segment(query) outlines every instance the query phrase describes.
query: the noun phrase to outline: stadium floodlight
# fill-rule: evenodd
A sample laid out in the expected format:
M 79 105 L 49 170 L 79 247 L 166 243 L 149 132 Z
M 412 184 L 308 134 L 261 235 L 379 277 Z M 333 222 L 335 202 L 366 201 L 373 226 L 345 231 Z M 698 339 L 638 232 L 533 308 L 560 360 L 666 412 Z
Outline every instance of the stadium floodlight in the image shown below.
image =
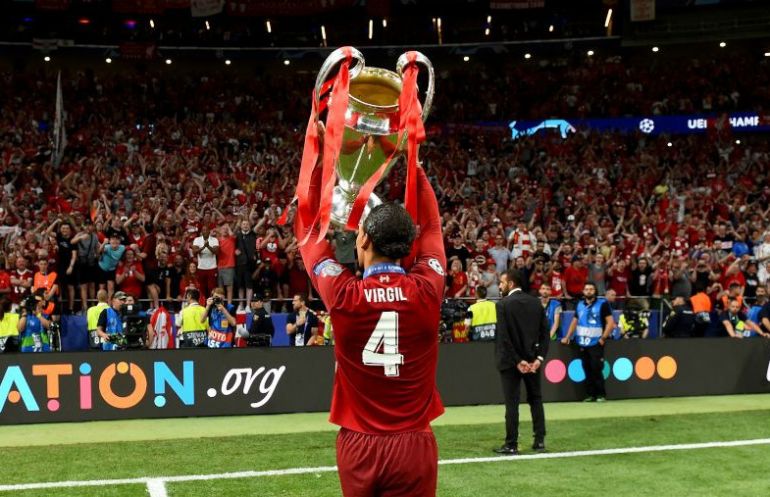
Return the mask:
M 492 16 L 488 14 L 486 22 L 489 24 L 491 24 L 492 20 Z
M 529 59 L 533 56 L 529 53 L 525 53 L 524 57 L 525 59 Z
M 205 21 L 206 30 L 210 30 L 210 24 L 208 20 Z
M 652 52 L 656 52 L 655 53 L 659 52 L 659 47 L 657 46 L 653 46 L 652 48 Z
M 487 27 L 484 32 L 485 36 L 489 36 L 490 34 L 490 28 Z
M 368 25 L 368 39 L 371 40 L 372 40 L 373 36 L 373 21 L 374 20 L 370 19 Z
M 150 19 L 149 24 L 152 29 L 156 28 L 155 27 L 155 24 L 153 19 Z
M 382 26 L 383 28 L 387 28 L 387 19 L 385 18 L 383 18 L 382 22 Z
M 50 56 L 44 56 L 44 61 L 46 62 L 50 62 L 51 59 Z
M 231 60 L 227 59 L 225 61 L 226 66 L 227 65 L 231 65 Z
M 112 59 L 109 57 L 108 56 L 105 60 L 105 61 L 107 64 L 111 64 L 112 63 Z
M 671 147 L 673 146 L 672 142 L 667 142 L 667 147 Z
M 591 57 L 592 56 L 593 56 L 595 52 L 592 50 L 588 50 L 587 52 L 587 56 Z
M 321 28 L 321 34 L 324 48 L 325 47 L 327 46 L 327 37 L 326 30 L 324 25 L 322 25 Z
M 725 44 L 727 43 L 723 41 L 719 43 L 720 48 L 725 48 L 727 44 Z
M 608 28 L 610 24 L 612 17 L 613 11 L 611 7 L 610 9 L 608 9 L 604 25 L 605 28 Z
M 736 139 L 735 142 L 736 145 L 740 145 L 741 144 L 741 140 L 740 139 Z
M 463 61 L 465 62 L 469 62 L 470 58 L 470 57 L 466 55 L 466 56 L 463 57 Z
M 170 59 L 166 59 L 165 62 L 166 65 L 170 65 L 172 64 L 172 60 Z
M 271 22 L 272 21 L 268 20 L 266 22 L 266 29 L 268 34 L 270 34 L 272 33 L 272 29 Z
M 552 24 L 550 25 L 549 26 L 549 30 L 547 31 L 552 32 L 554 31 L 554 25 Z
M 286 66 L 290 65 L 290 61 L 289 59 L 285 59 L 283 62 L 284 65 Z
M 770 52 L 765 52 L 764 55 L 766 57 L 770 57 Z

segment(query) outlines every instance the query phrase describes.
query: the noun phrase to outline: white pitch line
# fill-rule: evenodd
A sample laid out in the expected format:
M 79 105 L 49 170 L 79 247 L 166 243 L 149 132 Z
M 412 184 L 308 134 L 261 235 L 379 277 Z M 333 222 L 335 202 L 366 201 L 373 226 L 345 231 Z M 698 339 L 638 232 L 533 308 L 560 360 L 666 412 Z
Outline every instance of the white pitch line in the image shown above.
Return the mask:
M 335 465 L 316 467 L 294 468 L 257 471 L 248 471 L 212 474 L 165 476 L 104 480 L 69 481 L 0 485 L 0 492 L 39 489 L 142 484 L 147 486 L 153 497 L 166 497 L 165 483 L 247 478 L 309 474 L 334 472 L 338 469 Z M 649 446 L 548 453 L 530 454 L 514 456 L 501 456 L 439 460 L 438 465 L 451 465 L 496 462 L 513 462 L 525 460 L 551 459 L 654 452 L 763 445 L 770 445 L 770 438 L 759 439 Z
M 147 482 L 147 489 L 149 493 L 150 497 L 168 497 L 166 488 L 165 481 L 161 479 L 152 479 Z

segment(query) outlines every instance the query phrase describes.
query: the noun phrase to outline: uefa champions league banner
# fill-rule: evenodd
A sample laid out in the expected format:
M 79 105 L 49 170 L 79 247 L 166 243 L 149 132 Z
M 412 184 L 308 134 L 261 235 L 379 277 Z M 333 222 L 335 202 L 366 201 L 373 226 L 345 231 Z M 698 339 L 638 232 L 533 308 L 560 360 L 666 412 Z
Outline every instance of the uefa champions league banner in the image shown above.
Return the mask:
M 43 422 L 260 414 L 328 411 L 330 404 L 334 367 L 333 349 L 329 347 L 304 348 L 200 349 L 0 355 L 0 424 L 38 423 Z M 607 343 L 604 370 L 608 399 L 752 393 L 770 393 L 770 339 L 719 339 L 647 340 L 623 340 Z M 445 405 L 499 404 L 503 402 L 499 375 L 494 366 L 494 345 L 490 342 L 442 345 L 439 352 L 438 386 Z M 575 348 L 553 343 L 542 369 L 543 396 L 546 401 L 580 401 L 585 395 L 585 375 Z
M 557 132 L 565 139 L 568 134 L 585 129 L 600 131 L 630 133 L 640 133 L 655 136 L 663 134 L 672 135 L 705 133 L 721 127 L 734 132 L 770 132 L 770 116 L 761 115 L 756 113 L 732 113 L 728 115 L 695 115 L 626 117 L 622 118 L 556 119 L 512 121 L 507 124 L 513 139 L 535 134 L 542 130 L 549 130 Z

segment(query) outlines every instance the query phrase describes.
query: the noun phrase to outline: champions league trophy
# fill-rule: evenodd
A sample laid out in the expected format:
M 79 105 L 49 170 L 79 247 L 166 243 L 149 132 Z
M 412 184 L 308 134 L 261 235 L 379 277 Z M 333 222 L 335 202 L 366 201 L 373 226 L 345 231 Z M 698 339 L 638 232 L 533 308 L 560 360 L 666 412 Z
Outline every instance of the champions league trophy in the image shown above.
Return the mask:
M 430 110 L 434 94 L 435 76 L 433 66 L 427 57 L 419 52 L 406 52 L 398 58 L 395 71 L 374 67 L 366 67 L 363 55 L 354 47 L 343 47 L 332 52 L 324 62 L 317 77 L 313 95 L 313 110 L 308 126 L 299 183 L 297 189 L 298 209 L 297 213 L 307 226 L 320 222 L 322 239 L 330 225 L 355 231 L 371 209 L 382 202 L 372 191 L 404 153 L 408 150 L 406 207 L 415 203 L 415 186 L 410 190 L 410 181 L 414 185 L 417 160 L 417 146 L 425 137 L 423 123 Z M 303 206 L 303 196 L 320 152 L 323 152 L 323 176 L 321 190 L 320 210 L 310 206 Z M 428 82 L 423 105 L 417 99 L 417 76 L 421 65 L 427 69 Z M 317 126 L 326 110 L 326 121 L 322 150 L 317 134 Z

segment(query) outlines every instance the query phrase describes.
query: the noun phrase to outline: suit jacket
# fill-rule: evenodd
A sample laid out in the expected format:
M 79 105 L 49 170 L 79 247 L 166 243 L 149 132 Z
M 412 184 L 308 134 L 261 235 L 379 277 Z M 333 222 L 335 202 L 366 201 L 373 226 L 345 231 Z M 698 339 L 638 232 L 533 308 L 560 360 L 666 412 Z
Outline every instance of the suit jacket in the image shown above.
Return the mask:
M 523 360 L 529 362 L 534 361 L 538 356 L 545 357 L 547 353 L 550 340 L 548 322 L 543 308 L 538 298 L 522 292 L 518 291 L 498 301 L 495 350 L 496 354 L 496 366 L 500 371 L 514 367 Z

